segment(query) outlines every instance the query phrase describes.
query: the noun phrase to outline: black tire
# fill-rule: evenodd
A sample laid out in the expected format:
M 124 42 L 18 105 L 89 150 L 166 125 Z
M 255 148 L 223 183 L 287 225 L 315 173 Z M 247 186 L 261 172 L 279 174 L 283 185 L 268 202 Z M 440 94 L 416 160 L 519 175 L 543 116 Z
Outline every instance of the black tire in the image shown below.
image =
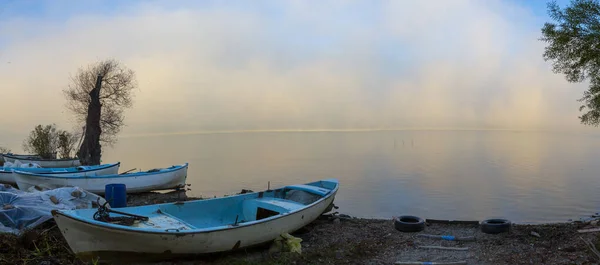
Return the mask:
M 403 232 L 418 232 L 424 230 L 425 226 L 425 221 L 421 218 L 414 216 L 400 216 L 394 220 L 394 225 L 396 230 Z
M 483 233 L 492 234 L 497 234 L 507 232 L 509 232 L 511 227 L 511 223 L 509 220 L 503 219 L 487 219 L 489 220 L 485 220 L 480 224 L 481 230 Z

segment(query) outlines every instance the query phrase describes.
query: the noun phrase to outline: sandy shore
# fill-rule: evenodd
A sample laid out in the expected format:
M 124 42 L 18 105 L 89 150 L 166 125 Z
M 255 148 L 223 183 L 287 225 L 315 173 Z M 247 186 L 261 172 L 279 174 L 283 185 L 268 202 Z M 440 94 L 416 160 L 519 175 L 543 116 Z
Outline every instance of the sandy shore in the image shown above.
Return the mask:
M 391 220 L 383 220 L 348 218 L 333 218 L 324 216 L 292 235 L 302 239 L 302 254 L 288 253 L 271 253 L 268 245 L 242 250 L 237 252 L 170 261 L 150 262 L 138 262 L 137 264 L 302 264 L 393 264 L 398 261 L 411 262 L 421 261 L 440 262 L 465 261 L 469 264 L 594 264 L 598 261 L 580 237 L 600 245 L 599 233 L 578 233 L 576 229 L 596 227 L 590 224 L 571 223 L 540 225 L 514 225 L 511 232 L 497 235 L 482 234 L 477 225 L 428 224 L 424 231 L 416 233 L 405 233 L 395 230 Z M 13 235 L 0 235 L 0 264 L 93 264 L 88 262 L 81 261 L 71 254 L 67 244 L 54 224 L 51 222 L 18 237 Z M 129 205 L 138 205 L 167 202 L 185 198 L 185 194 L 146 194 L 130 197 L 128 201 Z M 470 242 L 444 241 L 419 237 L 418 234 L 427 234 L 465 236 L 473 236 L 477 240 Z M 468 248 L 468 250 L 446 250 L 424 249 L 419 246 L 438 246 Z M 540 237 L 533 236 L 530 232 L 536 232 Z

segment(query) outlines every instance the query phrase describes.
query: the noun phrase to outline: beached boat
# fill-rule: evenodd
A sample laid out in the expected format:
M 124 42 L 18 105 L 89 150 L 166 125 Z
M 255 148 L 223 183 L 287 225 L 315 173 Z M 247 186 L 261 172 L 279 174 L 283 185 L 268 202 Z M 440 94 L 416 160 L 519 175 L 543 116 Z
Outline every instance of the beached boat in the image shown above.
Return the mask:
M 80 166 L 81 164 L 79 159 L 44 159 L 36 156 L 22 155 L 6 154 L 2 154 L 4 162 L 9 162 L 13 163 L 18 160 L 23 163 L 30 163 L 37 164 L 44 168 L 64 168 Z
M 36 155 L 24 155 L 8 153 L 4 154 L 0 153 L 0 161 L 4 161 L 3 155 L 9 155 L 13 157 L 16 157 L 20 159 L 22 158 L 27 159 L 37 159 L 41 158 L 40 156 Z
M 290 233 L 301 228 L 313 221 L 331 207 L 340 184 L 334 178 L 301 185 L 292 185 L 277 189 L 220 198 L 134 207 L 119 208 L 118 211 L 131 215 L 136 215 L 141 220 L 128 225 L 111 223 L 111 218 L 128 216 L 111 212 L 108 218 L 97 209 L 88 209 L 64 211 L 60 210 L 51 212 L 57 224 L 73 252 L 83 257 L 106 259 L 119 254 L 143 254 L 148 257 L 155 253 L 159 256 L 173 254 L 188 255 L 228 251 L 268 242 L 285 233 Z
M 20 168 L 4 167 L 0 167 L 0 182 L 10 184 L 16 184 L 14 176 L 14 171 L 21 171 L 25 172 L 38 174 L 42 174 L 46 176 L 74 177 L 89 176 L 95 176 L 110 175 L 117 174 L 121 163 L 115 163 L 113 164 L 109 164 L 93 166 L 82 166 L 66 168 Z
M 168 168 L 156 169 L 140 172 L 121 174 L 116 174 L 97 176 L 92 175 L 84 176 L 67 177 L 32 173 L 15 170 L 13 174 L 19 189 L 26 190 L 33 186 L 51 189 L 68 186 L 76 186 L 93 193 L 98 194 L 104 194 L 106 184 L 125 184 L 128 193 L 146 192 L 156 190 L 162 190 L 175 189 L 184 186 L 186 181 L 188 164 L 172 166 Z

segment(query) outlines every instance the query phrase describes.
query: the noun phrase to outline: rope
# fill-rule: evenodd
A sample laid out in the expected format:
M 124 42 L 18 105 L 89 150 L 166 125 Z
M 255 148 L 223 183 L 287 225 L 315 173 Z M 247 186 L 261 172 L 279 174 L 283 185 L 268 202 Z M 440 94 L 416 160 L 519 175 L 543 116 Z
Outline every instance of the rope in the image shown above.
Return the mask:
M 148 217 L 129 214 L 116 211 L 110 209 L 106 207 L 108 201 L 101 205 L 98 203 L 99 206 L 97 212 L 93 216 L 94 220 L 104 222 L 121 225 L 128 226 L 132 225 L 137 221 L 147 221 Z M 110 212 L 121 214 L 130 215 L 130 216 L 111 217 Z

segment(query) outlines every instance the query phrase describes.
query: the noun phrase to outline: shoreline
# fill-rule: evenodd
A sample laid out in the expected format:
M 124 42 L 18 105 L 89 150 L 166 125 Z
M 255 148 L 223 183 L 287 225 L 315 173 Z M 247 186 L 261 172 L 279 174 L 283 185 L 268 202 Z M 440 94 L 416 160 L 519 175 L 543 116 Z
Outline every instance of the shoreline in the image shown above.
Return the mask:
M 269 251 L 270 244 L 245 249 L 234 252 L 222 253 L 153 262 L 126 263 L 143 265 L 192 264 L 392 264 L 397 261 L 412 262 L 440 262 L 465 261 L 469 264 L 587 264 L 598 263 L 597 259 L 579 237 L 590 241 L 600 249 L 600 233 L 578 233 L 577 229 L 590 228 L 598 228 L 597 222 L 566 222 L 546 224 L 514 224 L 510 232 L 496 235 L 485 234 L 481 232 L 478 225 L 470 224 L 450 224 L 428 223 L 424 231 L 415 233 L 405 233 L 395 230 L 392 219 L 357 218 L 340 215 L 324 215 L 292 235 L 301 239 L 302 254 Z M 10 234 L 0 234 L 0 264 L 64 264 L 71 265 L 94 264 L 94 262 L 80 260 L 72 253 L 53 221 L 49 221 L 41 226 L 17 236 Z M 185 191 L 165 193 L 148 193 L 136 195 L 128 195 L 128 205 L 144 205 L 202 198 L 186 197 Z M 447 241 L 418 237 L 417 234 L 451 235 L 459 237 L 473 236 L 476 240 L 471 242 L 457 241 Z M 465 251 L 425 249 L 422 246 L 437 246 L 457 248 Z M 532 235 L 532 231 L 536 233 L 539 237 Z M 108 264 L 124 264 L 118 262 Z

